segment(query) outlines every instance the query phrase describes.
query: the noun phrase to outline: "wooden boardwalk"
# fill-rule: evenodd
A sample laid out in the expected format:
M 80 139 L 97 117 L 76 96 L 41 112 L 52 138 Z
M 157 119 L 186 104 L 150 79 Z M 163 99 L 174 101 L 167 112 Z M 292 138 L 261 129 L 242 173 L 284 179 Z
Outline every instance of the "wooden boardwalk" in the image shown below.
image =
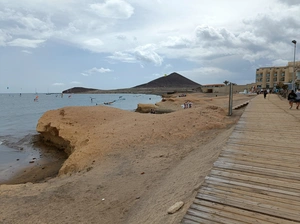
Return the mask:
M 276 223 L 285 224 L 300 223 L 300 109 L 296 111 L 296 105 L 290 111 L 287 99 L 281 99 L 276 95 L 269 94 L 265 100 L 260 94 L 250 102 L 223 149 L 213 168 L 198 191 L 196 198 L 181 222 L 185 224 L 206 223 L 224 223 L 228 224 L 245 223 L 253 224 L 256 223 Z

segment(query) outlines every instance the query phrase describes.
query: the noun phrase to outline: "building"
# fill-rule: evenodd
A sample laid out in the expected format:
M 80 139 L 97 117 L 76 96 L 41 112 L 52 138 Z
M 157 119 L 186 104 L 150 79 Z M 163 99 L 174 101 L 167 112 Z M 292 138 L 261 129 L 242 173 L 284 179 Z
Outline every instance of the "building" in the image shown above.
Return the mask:
M 274 88 L 279 82 L 286 83 L 291 83 L 293 79 L 294 63 L 294 62 L 288 62 L 288 65 L 286 66 L 263 67 L 256 69 L 256 85 L 258 89 L 261 88 Z M 296 72 L 295 77 L 295 82 L 298 83 L 300 82 L 300 61 L 296 61 L 298 62 L 295 62 L 295 67 Z
M 209 84 L 205 85 L 202 85 L 201 88 L 204 94 L 205 93 L 213 93 L 224 94 L 228 94 L 230 89 L 230 87 L 229 85 L 221 84 Z M 233 85 L 233 91 L 234 93 L 245 92 L 251 92 L 254 88 L 255 90 L 255 83 L 251 83 L 253 84 L 239 85 Z
M 218 92 L 220 88 L 221 86 L 221 88 L 225 86 L 225 84 L 208 84 L 206 85 L 202 85 L 202 87 L 201 88 L 203 92 L 207 93 L 211 93 Z

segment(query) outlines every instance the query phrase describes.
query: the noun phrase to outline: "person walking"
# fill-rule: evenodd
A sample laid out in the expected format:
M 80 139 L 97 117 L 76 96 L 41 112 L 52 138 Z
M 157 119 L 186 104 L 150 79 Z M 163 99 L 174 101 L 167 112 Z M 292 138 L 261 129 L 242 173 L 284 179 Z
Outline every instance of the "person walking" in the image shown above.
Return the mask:
M 293 91 L 295 90 L 291 90 L 291 91 L 288 95 L 288 99 L 290 107 L 289 109 L 292 109 L 293 103 L 296 102 L 297 94 Z M 298 105 L 297 108 L 298 110 Z
M 300 101 L 300 89 L 297 89 L 296 93 L 296 97 L 295 101 L 297 105 L 296 109 L 299 109 Z
M 265 89 L 263 93 L 264 95 L 265 100 L 268 93 L 266 89 Z

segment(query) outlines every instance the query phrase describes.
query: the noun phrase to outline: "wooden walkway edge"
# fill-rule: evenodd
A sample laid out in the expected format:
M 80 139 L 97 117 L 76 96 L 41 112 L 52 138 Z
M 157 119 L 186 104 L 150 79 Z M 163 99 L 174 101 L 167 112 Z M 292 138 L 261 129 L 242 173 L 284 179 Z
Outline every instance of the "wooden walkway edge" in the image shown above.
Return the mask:
M 200 188 L 194 201 L 188 210 L 182 221 L 183 224 L 212 223 L 241 224 L 239 223 L 289 224 L 300 223 L 300 110 L 297 110 L 295 105 L 290 111 L 288 101 L 274 94 L 269 94 L 265 100 L 261 94 L 251 100 L 240 119 L 209 174 Z

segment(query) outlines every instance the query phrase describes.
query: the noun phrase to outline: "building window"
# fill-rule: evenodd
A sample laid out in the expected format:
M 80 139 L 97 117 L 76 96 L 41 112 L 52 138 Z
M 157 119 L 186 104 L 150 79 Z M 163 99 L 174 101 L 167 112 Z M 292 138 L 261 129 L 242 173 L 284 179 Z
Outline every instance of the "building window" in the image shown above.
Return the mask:
M 267 77 L 266 82 L 269 82 L 271 80 L 268 78 Z
M 277 73 L 276 74 L 275 72 L 274 77 L 277 77 Z
M 282 73 L 283 78 L 285 75 L 285 73 Z
M 273 81 L 277 81 L 277 78 L 273 78 Z
M 284 81 L 284 77 L 283 76 L 280 80 L 280 81 Z
M 269 73 L 265 75 L 268 77 L 271 75 Z

